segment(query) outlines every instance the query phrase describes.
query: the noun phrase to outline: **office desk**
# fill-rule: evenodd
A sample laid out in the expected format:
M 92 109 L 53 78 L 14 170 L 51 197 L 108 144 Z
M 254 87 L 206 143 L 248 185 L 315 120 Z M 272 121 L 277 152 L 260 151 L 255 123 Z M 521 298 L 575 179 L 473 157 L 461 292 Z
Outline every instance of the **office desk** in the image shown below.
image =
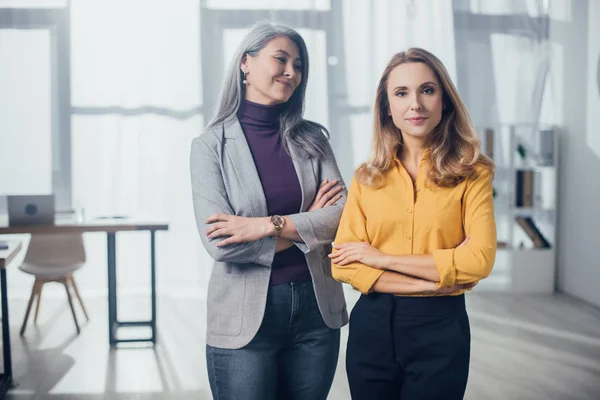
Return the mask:
M 12 378 L 12 364 L 10 340 L 9 319 L 7 296 L 7 291 L 6 268 L 20 251 L 22 246 L 20 241 L 8 241 L 9 248 L 5 250 L 0 250 L 0 285 L 2 308 L 1 312 L 2 318 L 3 359 L 4 368 L 3 372 L 0 376 L 0 398 L 4 398 L 7 390 L 11 388 L 13 383 Z
M 0 235 L 7 234 L 39 234 L 62 233 L 106 232 L 107 236 L 108 297 L 109 337 L 109 344 L 115 347 L 118 343 L 129 342 L 149 342 L 156 343 L 156 288 L 155 235 L 156 231 L 167 231 L 169 223 L 126 218 L 128 219 L 93 219 L 79 223 L 68 220 L 57 220 L 56 225 L 15 226 L 11 227 L 0 223 Z M 117 293 L 116 270 L 116 233 L 123 231 L 150 231 L 150 247 L 151 255 L 150 259 L 151 287 L 151 321 L 119 321 L 117 314 Z M 151 337 L 146 337 L 120 339 L 117 332 L 119 327 L 151 327 Z

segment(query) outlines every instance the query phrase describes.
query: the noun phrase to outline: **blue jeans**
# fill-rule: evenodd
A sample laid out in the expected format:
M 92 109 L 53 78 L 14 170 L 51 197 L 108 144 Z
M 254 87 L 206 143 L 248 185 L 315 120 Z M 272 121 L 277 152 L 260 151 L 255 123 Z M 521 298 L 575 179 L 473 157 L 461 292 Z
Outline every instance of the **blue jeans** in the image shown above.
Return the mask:
M 214 400 L 269 400 L 280 399 L 315 400 L 326 399 L 332 383 L 339 354 L 340 330 L 327 327 L 323 320 L 317 305 L 312 281 L 297 283 L 289 283 L 272 286 L 269 289 L 264 317 L 258 332 L 249 344 L 240 349 L 224 349 L 207 346 L 206 351 L 208 375 Z

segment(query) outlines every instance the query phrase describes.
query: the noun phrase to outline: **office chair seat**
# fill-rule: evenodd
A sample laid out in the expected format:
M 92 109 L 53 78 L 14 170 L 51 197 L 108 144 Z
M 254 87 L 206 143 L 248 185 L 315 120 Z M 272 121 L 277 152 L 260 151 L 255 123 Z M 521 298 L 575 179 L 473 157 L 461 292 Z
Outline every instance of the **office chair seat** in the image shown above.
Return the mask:
M 55 265 L 57 266 L 34 264 L 25 262 L 18 268 L 23 272 L 42 278 L 50 280 L 51 279 L 62 277 L 66 275 L 71 274 L 81 268 L 85 263 L 81 263 L 66 265 Z

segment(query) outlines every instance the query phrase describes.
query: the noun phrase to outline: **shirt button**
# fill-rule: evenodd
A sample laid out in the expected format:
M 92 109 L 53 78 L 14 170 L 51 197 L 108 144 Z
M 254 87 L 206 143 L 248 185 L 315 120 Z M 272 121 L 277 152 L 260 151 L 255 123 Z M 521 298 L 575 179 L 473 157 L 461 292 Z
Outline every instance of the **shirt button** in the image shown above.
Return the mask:
M 420 188 L 416 188 L 416 192 L 420 192 Z
M 406 236 L 406 238 L 409 242 L 412 238 L 411 236 Z
M 407 209 L 407 211 L 409 214 L 412 213 L 412 209 Z

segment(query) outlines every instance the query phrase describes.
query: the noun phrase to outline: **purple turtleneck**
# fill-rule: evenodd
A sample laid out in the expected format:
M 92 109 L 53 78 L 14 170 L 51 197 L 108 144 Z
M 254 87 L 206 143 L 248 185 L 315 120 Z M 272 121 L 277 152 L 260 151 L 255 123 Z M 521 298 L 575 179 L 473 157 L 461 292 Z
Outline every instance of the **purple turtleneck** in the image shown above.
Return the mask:
M 288 215 L 300 212 L 302 197 L 301 187 L 290 155 L 285 151 L 280 133 L 280 127 L 279 116 L 285 104 L 269 106 L 255 103 L 246 100 L 242 102 L 237 115 L 252 154 L 265 196 L 269 215 Z M 270 281 L 271 285 L 312 280 L 303 252 L 295 246 L 288 249 L 275 254 L 272 266 Z

